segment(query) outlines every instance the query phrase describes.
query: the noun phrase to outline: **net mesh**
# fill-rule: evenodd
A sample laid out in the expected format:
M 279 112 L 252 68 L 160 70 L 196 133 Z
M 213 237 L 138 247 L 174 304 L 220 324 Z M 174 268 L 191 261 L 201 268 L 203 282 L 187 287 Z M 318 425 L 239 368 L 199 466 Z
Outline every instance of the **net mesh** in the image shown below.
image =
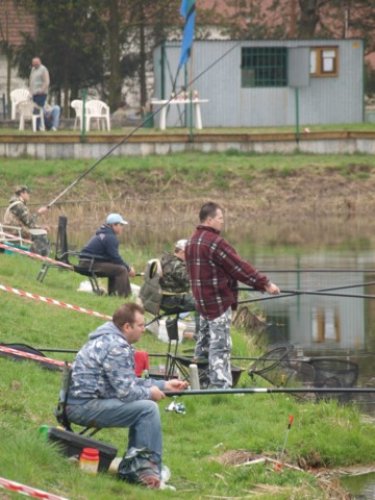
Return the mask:
M 255 376 L 260 376 L 276 387 L 298 386 L 326 388 L 338 387 L 342 388 L 353 387 L 356 385 L 358 378 L 358 367 L 357 363 L 347 360 L 342 360 L 335 358 L 318 358 L 299 356 L 297 350 L 292 346 L 285 346 L 272 349 L 256 360 L 250 367 L 248 373 L 253 380 Z M 333 398 L 343 401 L 351 400 L 351 394 L 334 393 L 324 394 L 313 393 L 313 397 L 318 399 L 327 398 Z M 304 398 L 312 398 L 307 393 Z

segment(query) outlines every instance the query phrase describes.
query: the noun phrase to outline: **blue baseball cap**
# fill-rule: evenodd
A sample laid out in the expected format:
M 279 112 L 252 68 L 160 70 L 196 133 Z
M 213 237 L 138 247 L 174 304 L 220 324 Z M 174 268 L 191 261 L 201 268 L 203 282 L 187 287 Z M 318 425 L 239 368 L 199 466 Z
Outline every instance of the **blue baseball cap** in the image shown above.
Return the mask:
M 107 224 L 120 224 L 125 225 L 129 223 L 125 220 L 123 218 L 120 214 L 114 213 L 112 213 L 108 215 L 106 221 Z

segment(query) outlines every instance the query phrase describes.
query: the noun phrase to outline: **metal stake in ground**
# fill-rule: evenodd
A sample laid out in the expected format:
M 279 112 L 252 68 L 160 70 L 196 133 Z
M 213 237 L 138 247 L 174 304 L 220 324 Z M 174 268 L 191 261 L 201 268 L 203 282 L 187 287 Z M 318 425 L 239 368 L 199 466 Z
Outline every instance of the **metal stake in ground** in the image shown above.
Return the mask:
M 283 446 L 279 455 L 278 460 L 279 461 L 275 462 L 274 469 L 276 471 L 281 471 L 283 464 L 283 458 L 288 438 L 289 433 L 294 420 L 294 416 L 290 415 L 289 417 L 288 424 L 284 441 Z

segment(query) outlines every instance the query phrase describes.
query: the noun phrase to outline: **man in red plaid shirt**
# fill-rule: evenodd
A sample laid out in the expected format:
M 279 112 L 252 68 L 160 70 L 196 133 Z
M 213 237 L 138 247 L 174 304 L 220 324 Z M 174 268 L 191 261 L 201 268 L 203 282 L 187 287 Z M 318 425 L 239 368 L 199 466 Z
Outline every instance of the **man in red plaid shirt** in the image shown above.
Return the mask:
M 195 350 L 195 357 L 208 357 L 209 365 L 209 386 L 215 388 L 226 388 L 232 386 L 232 377 L 230 363 L 231 344 L 230 331 L 231 311 L 236 309 L 237 303 L 237 281 L 247 284 L 255 289 L 273 294 L 280 294 L 279 286 L 270 282 L 266 276 L 258 272 L 254 267 L 239 256 L 236 251 L 225 239 L 219 235 L 224 223 L 223 211 L 219 205 L 210 201 L 202 206 L 199 215 L 200 223 L 188 243 L 185 250 L 187 268 L 197 311 L 200 313 L 200 329 Z

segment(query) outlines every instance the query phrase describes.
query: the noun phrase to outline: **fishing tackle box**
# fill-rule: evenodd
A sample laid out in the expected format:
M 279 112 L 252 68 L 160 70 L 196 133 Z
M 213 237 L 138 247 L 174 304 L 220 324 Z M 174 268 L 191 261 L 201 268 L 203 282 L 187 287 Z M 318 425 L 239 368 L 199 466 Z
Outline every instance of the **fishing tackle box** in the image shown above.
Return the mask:
M 77 433 L 54 427 L 50 427 L 48 430 L 48 440 L 51 442 L 57 443 L 59 448 L 63 454 L 69 457 L 75 457 L 78 459 L 83 448 L 94 448 L 99 450 L 99 462 L 98 471 L 103 473 L 107 471 L 113 459 L 116 457 L 118 449 L 108 444 L 102 442 L 82 435 Z

